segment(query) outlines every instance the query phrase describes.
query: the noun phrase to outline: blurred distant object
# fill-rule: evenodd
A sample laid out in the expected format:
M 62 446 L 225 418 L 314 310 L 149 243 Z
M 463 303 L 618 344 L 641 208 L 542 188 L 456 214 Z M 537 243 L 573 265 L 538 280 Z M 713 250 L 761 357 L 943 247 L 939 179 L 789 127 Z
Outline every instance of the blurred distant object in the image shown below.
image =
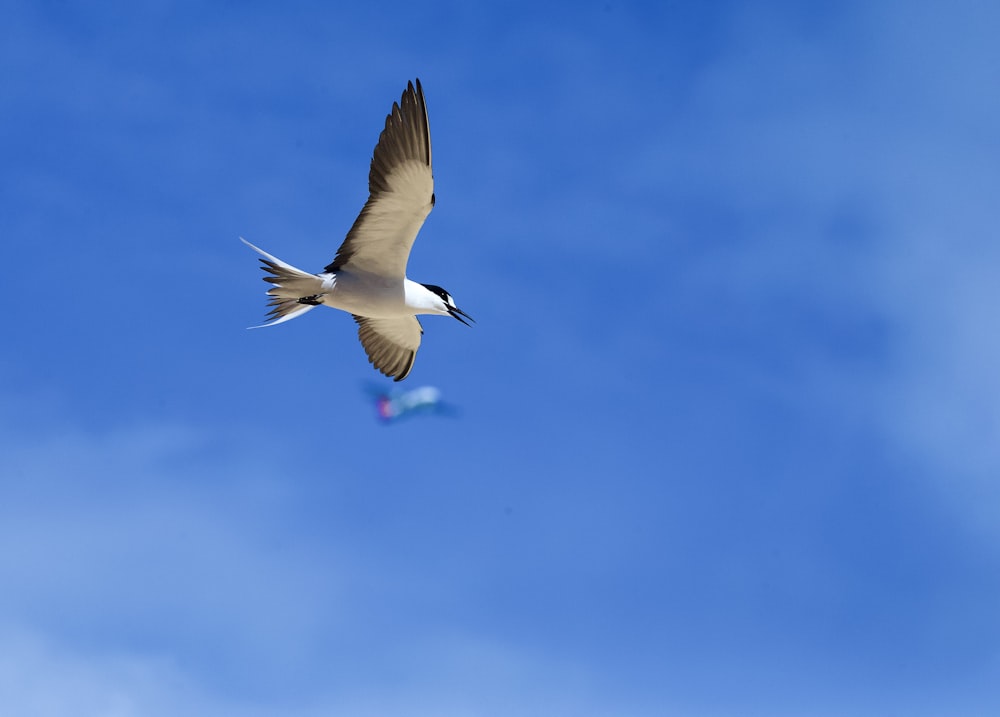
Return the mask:
M 453 416 L 458 413 L 455 407 L 441 400 L 441 392 L 434 386 L 425 386 L 408 390 L 393 389 L 388 391 L 374 385 L 370 385 L 368 390 L 375 400 L 378 418 L 385 422 L 394 421 L 402 417 L 423 414 L 449 415 Z

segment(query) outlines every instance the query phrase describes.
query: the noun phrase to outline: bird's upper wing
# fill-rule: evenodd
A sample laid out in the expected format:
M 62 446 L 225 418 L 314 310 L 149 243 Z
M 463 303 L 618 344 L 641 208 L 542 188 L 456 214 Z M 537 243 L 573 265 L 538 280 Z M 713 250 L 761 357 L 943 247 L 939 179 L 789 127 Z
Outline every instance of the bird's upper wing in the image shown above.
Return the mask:
M 434 204 L 430 133 L 425 98 L 418 78 L 416 85 L 409 83 L 398 104 L 394 103 L 374 151 L 369 174 L 369 198 L 330 265 L 324 269 L 328 272 L 335 272 L 342 268 L 404 278 L 410 250 L 419 230 Z
M 359 324 L 358 336 L 370 361 L 380 372 L 396 381 L 400 381 L 406 377 L 412 368 L 416 354 L 421 342 L 422 328 L 415 315 L 398 318 L 373 318 L 354 315 L 354 319 Z

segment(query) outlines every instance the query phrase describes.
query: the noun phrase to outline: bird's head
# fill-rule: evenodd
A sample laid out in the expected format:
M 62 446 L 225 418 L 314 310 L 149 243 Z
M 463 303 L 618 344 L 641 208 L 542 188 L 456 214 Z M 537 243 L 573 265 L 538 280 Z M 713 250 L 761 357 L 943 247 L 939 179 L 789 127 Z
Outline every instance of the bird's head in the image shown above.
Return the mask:
M 449 315 L 466 325 L 469 326 L 469 321 L 474 321 L 470 316 L 458 308 L 451 296 L 446 290 L 439 286 L 428 284 L 422 284 L 426 289 L 436 296 L 434 309 L 439 313 Z

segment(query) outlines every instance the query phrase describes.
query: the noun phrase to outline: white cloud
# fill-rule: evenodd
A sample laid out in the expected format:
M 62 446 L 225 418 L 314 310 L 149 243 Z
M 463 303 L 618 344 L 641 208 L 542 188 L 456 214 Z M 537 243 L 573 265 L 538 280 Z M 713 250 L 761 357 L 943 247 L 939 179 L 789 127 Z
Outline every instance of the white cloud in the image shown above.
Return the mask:
M 8 469 L 0 486 L 0 578 L 7 587 L 0 596 L 0 608 L 10 626 L 46 634 L 74 636 L 74 641 L 101 651 L 126 650 L 133 644 L 153 644 L 157 653 L 206 667 L 214 661 L 220 669 L 244 669 L 247 659 L 276 669 L 296 654 L 309 654 L 323 634 L 340 623 L 338 607 L 344 586 L 365 573 L 330 544 L 302 545 L 294 533 L 288 534 L 288 495 L 279 469 L 258 458 L 253 465 L 238 455 L 227 455 L 224 469 L 207 447 L 224 436 L 169 426 L 149 426 L 99 432 L 65 429 L 38 436 L 10 430 L 3 449 Z
M 653 709 L 638 696 L 629 697 L 601 695 L 601 681 L 584 672 L 497 645 L 456 636 L 402 646 L 397 654 L 386 655 L 387 669 L 381 680 L 364 679 L 348 686 L 339 681 L 334 689 L 319 685 L 308 695 L 289 693 L 278 698 L 252 699 L 238 691 L 216 691 L 182 669 L 176 661 L 153 653 L 84 651 L 22 629 L 0 629 L 0 701 L 7 713 L 35 717 L 162 717 L 183 714 L 195 717 L 238 714 L 250 717 L 309 717 L 334 714 L 383 716 L 396 715 L 477 716 L 573 714 L 580 715 L 610 714 L 623 709 L 630 715 L 673 714 L 661 703 Z
M 678 209 L 701 201 L 728 213 L 741 237 L 700 237 L 706 245 L 678 281 L 736 295 L 742 307 L 777 299 L 771 310 L 798 301 L 820 306 L 832 317 L 868 316 L 884 326 L 885 351 L 879 366 L 863 372 L 834 355 L 804 354 L 814 386 L 801 400 L 822 399 L 864 422 L 904 452 L 905 458 L 934 479 L 931 486 L 963 514 L 995 526 L 1000 457 L 1000 331 L 995 316 L 999 302 L 996 197 L 1000 174 L 994 158 L 1000 123 L 1000 99 L 985 90 L 1000 67 L 1000 53 L 985 28 L 996 26 L 997 9 L 969 2 L 946 8 L 930 2 L 919 6 L 858 6 L 808 32 L 785 16 L 734 15 L 728 49 L 706 68 L 689 100 L 628 166 L 627 173 L 639 185 L 669 166 L 664 190 Z M 865 225 L 856 237 L 831 238 L 831 228 L 844 207 L 863 209 Z
M 366 715 L 607 714 L 601 702 L 614 699 L 614 689 L 595 680 L 585 663 L 533 646 L 506 644 L 489 635 L 489 625 L 421 621 L 421 592 L 443 590 L 383 564 L 365 565 L 364 550 L 350 547 L 350 536 L 299 538 L 292 526 L 302 505 L 288 493 L 309 488 L 287 480 L 267 459 L 225 456 L 228 474 L 215 472 L 216 458 L 203 447 L 225 439 L 212 431 L 166 426 L 139 426 L 101 432 L 64 427 L 47 434 L 10 430 L 18 438 L 0 446 L 12 469 L 0 486 L 0 614 L 0 701 L 12 715 L 99 717 L 238 714 L 253 716 L 349 714 Z M 415 619 L 396 619 L 399 609 L 412 610 Z
M 78 655 L 52 645 L 38 636 L 19 630 L 3 629 L 0 633 L 0 701 L 7 713 L 37 717 L 63 717 L 68 714 L 83 717 L 122 717 L 204 713 L 179 708 L 188 707 L 178 688 L 180 682 L 172 667 L 165 661 L 96 655 Z

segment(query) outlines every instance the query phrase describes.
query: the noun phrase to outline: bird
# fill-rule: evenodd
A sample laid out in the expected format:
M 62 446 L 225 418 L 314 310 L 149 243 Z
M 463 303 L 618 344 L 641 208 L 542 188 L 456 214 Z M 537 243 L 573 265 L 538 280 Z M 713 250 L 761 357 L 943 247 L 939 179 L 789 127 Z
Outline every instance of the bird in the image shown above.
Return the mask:
M 332 260 L 320 273 L 310 273 L 292 266 L 240 237 L 242 241 L 259 254 L 265 281 L 273 286 L 267 291 L 269 311 L 264 324 L 253 328 L 279 325 L 322 305 L 351 313 L 358 327 L 358 336 L 370 362 L 381 374 L 400 382 L 411 373 L 424 331 L 416 315 L 448 315 L 468 326 L 473 319 L 458 307 L 450 294 L 438 285 L 419 283 L 406 277 L 407 261 L 415 239 L 435 203 L 430 132 L 426 102 L 420 80 L 408 82 L 399 102 L 394 102 L 372 155 L 369 174 L 369 197 Z

